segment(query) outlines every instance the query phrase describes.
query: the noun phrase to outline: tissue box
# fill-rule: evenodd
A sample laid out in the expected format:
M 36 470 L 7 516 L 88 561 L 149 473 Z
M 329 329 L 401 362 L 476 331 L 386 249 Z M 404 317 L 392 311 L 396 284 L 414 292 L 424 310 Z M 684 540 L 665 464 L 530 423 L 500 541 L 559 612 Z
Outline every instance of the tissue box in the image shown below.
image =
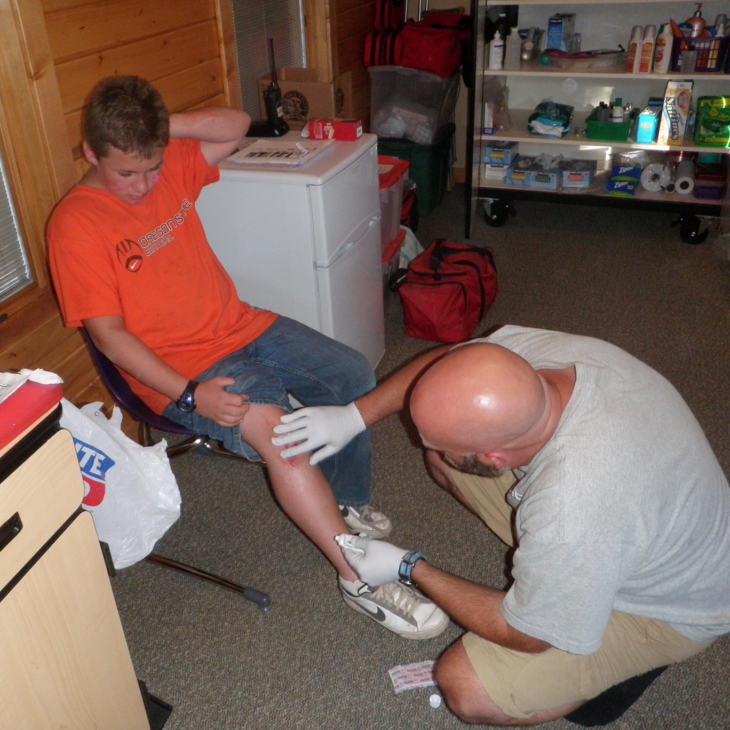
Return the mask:
M 536 158 L 518 155 L 507 170 L 506 175 L 506 180 L 510 185 L 522 187 L 530 187 L 530 173 L 529 168 L 534 162 Z
M 361 120 L 357 119 L 325 118 L 316 118 L 309 121 L 309 138 L 313 140 L 327 140 L 332 139 L 344 141 L 354 141 L 361 137 L 363 132 Z
M 562 165 L 562 186 L 572 188 L 586 187 L 591 184 L 596 172 L 597 164 L 597 160 L 566 160 Z
M 517 142 L 494 142 L 488 144 L 485 148 L 485 165 L 495 167 L 509 167 L 512 162 L 515 158 L 517 153 Z
M 562 170 L 560 165 L 546 169 L 539 163 L 535 162 L 529 167 L 529 187 L 536 189 L 556 190 L 560 187 L 562 180 Z

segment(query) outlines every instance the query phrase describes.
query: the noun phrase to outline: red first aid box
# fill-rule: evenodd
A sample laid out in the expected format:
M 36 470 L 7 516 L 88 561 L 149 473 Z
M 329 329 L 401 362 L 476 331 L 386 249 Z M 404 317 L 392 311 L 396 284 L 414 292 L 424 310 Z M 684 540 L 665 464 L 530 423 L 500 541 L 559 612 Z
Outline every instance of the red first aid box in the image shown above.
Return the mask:
M 362 124 L 361 120 L 357 119 L 325 118 L 316 118 L 309 121 L 309 138 L 313 140 L 325 140 L 332 139 L 344 141 L 354 141 L 361 137 L 363 133 Z

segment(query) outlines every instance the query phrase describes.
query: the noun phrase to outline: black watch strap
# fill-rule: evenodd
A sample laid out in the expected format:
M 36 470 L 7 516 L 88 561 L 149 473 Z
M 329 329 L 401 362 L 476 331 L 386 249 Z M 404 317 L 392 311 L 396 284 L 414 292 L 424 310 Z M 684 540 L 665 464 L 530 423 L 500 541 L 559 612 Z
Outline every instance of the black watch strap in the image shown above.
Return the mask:
M 195 391 L 199 383 L 194 380 L 190 380 L 187 385 L 186 388 L 180 397 L 176 400 L 176 405 L 179 410 L 184 413 L 190 413 L 194 411 L 196 406 L 194 396 Z

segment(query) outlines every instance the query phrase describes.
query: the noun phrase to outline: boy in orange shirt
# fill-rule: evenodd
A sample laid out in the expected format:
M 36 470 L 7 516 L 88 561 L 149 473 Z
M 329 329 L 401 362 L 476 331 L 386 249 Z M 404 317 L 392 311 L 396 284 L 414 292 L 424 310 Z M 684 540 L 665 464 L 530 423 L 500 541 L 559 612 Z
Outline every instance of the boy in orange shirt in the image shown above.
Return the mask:
M 370 507 L 370 432 L 362 431 L 346 448 L 315 466 L 304 456 L 288 460 L 280 458 L 281 448 L 272 443 L 272 429 L 290 409 L 289 393 L 306 405 L 344 405 L 367 393 L 376 385 L 372 371 L 361 354 L 293 320 L 256 309 L 238 299 L 235 286 L 211 250 L 194 206 L 202 187 L 219 179 L 217 164 L 237 148 L 249 128 L 250 116 L 238 110 L 217 107 L 169 115 L 157 90 L 138 77 L 112 77 L 101 83 L 90 98 L 85 121 L 83 149 L 91 168 L 54 210 L 48 230 L 51 272 L 67 326 L 84 326 L 96 346 L 118 367 L 132 388 L 152 409 L 193 430 L 220 440 L 231 451 L 266 462 L 275 496 L 287 514 L 319 548 L 338 571 L 340 588 L 348 605 L 382 623 L 386 628 L 409 638 L 428 638 L 442 632 L 449 620 L 433 603 L 397 582 L 376 588 L 360 581 L 345 560 L 333 537 L 349 530 L 379 538 L 391 532 L 390 520 Z

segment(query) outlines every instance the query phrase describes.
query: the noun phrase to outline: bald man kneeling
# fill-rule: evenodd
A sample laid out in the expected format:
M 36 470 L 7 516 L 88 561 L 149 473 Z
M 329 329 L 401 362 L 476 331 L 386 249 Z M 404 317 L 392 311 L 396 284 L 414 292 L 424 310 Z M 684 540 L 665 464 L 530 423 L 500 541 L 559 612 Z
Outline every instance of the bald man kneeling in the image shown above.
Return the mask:
M 427 462 L 436 482 L 482 519 L 501 540 L 515 548 L 510 588 L 503 591 L 476 584 L 436 568 L 417 552 L 344 534 L 337 539 L 347 560 L 363 581 L 377 585 L 398 579 L 416 586 L 468 631 L 437 661 L 436 679 L 450 709 L 465 722 L 501 725 L 534 725 L 564 717 L 614 685 L 697 654 L 730 629 L 730 491 L 722 471 L 696 419 L 673 386 L 656 371 L 615 346 L 597 339 L 507 325 L 483 340 L 431 352 L 407 366 L 368 395 L 342 409 L 304 408 L 276 428 L 278 445 L 297 443 L 290 453 L 331 449 L 342 440 L 337 424 L 338 412 L 357 407 L 365 428 L 408 405 L 427 452 Z

